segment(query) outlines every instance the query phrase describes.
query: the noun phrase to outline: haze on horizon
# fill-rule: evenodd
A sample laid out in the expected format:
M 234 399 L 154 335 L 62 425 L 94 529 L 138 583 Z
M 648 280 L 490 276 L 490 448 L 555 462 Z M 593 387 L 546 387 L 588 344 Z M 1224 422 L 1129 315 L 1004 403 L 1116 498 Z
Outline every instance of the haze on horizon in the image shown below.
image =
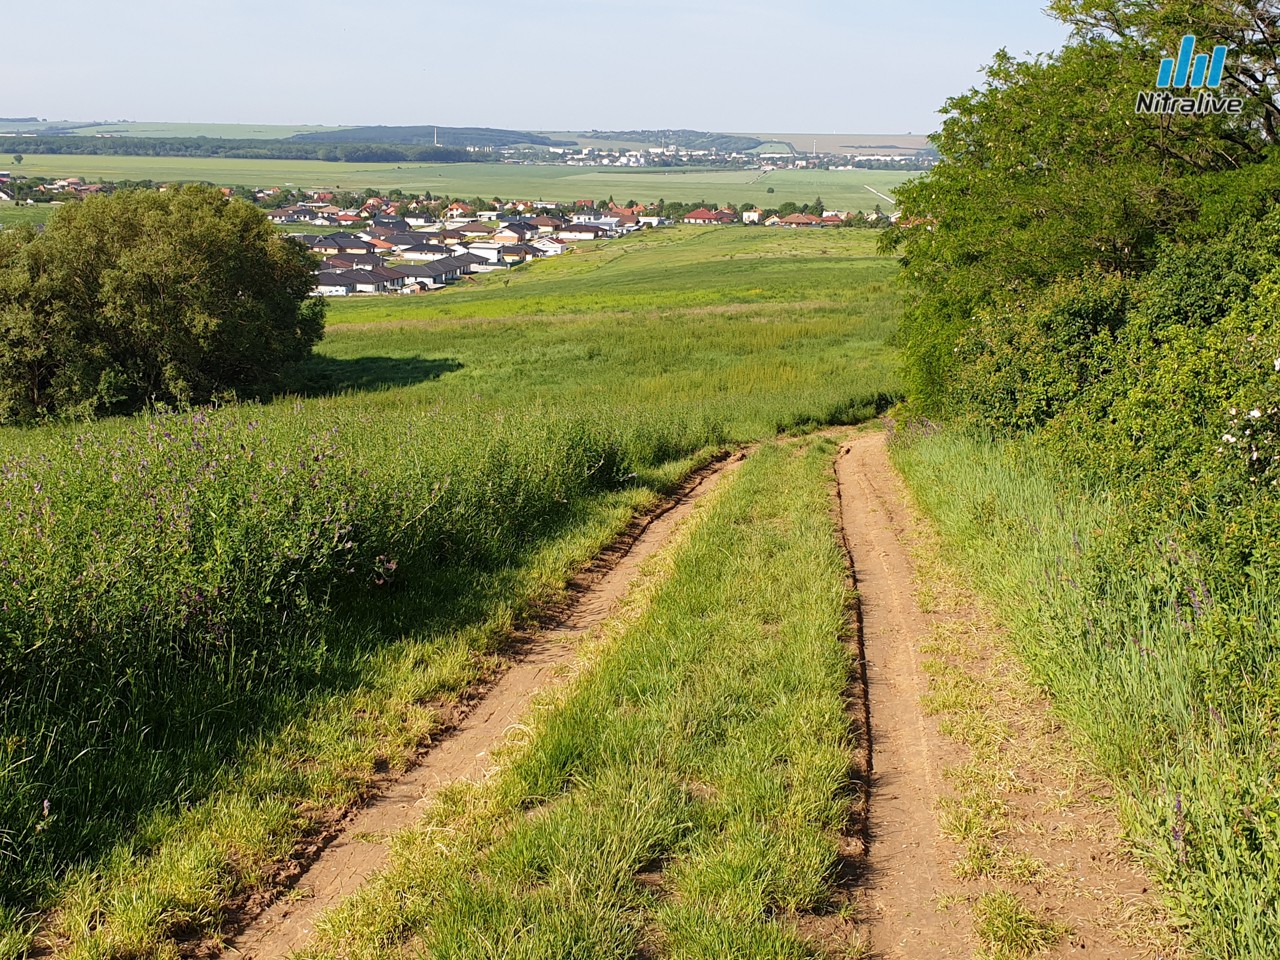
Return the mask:
M 759 0 L 499 0 L 480 6 L 387 0 L 367 9 L 330 0 L 279 0 L 271 5 L 234 0 L 173 5 L 159 0 L 68 0 L 59 9 L 59 22 L 79 25 L 40 43 L 11 43 L 0 66 L 0 82 L 8 93 L 0 114 L 54 119 L 329 125 L 430 124 L 548 130 L 688 128 L 719 131 L 925 133 L 935 129 L 944 99 L 980 82 L 980 70 L 1002 46 L 1017 54 L 1053 50 L 1065 40 L 1068 30 L 1033 3 L 924 1 L 908 4 L 860 0 L 798 0 L 782 7 Z

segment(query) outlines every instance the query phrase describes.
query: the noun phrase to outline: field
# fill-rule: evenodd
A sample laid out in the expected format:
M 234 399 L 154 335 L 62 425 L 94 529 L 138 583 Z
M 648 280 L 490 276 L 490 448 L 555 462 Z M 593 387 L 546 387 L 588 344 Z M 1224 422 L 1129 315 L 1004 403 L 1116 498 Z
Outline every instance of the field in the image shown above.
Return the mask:
M 27 155 L 20 171 L 26 176 L 63 177 L 77 176 L 90 180 L 208 181 L 220 185 L 363 189 L 397 187 L 406 190 L 462 197 L 476 196 L 567 201 L 613 197 L 619 202 L 631 199 L 649 203 L 658 199 L 775 206 L 787 200 L 808 204 L 819 194 L 833 209 L 871 209 L 882 201 L 866 189 L 867 185 L 888 195 L 911 174 L 888 171 L 778 171 L 770 173 L 700 169 L 652 170 L 615 170 L 548 165 L 467 164 L 353 164 L 312 161 L 269 161 L 225 159 Z
M 509 628 L 686 471 L 725 445 L 869 417 L 899 390 L 888 346 L 898 315 L 889 262 L 873 255 L 874 237 L 853 231 L 808 236 L 680 228 L 589 250 L 433 296 L 336 302 L 321 356 L 290 383 L 300 397 L 264 405 L 0 434 L 7 465 L 0 484 L 18 519 L 0 561 L 23 574 L 1 587 L 8 635 L 29 641 L 0 648 L 6 692 L 1 751 L 0 957 L 19 954 L 32 933 L 33 908 L 61 905 L 55 931 L 68 955 L 134 956 L 159 951 L 173 930 L 213 930 L 225 904 L 271 883 L 271 864 L 409 759 L 441 726 L 441 709 L 493 670 Z
M 25 205 L 17 205 L 9 203 L 0 203 L 0 227 L 27 223 L 36 224 L 45 222 L 59 208 L 49 204 Z

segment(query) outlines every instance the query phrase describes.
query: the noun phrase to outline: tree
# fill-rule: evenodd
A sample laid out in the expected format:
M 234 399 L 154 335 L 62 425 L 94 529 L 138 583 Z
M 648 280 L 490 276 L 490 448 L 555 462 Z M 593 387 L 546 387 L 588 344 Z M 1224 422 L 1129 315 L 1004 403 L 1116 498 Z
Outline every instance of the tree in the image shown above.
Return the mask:
M 21 165 L 24 160 L 24 156 L 21 154 L 14 154 L 12 158 L 14 165 Z
M 0 233 L 0 422 L 27 421 L 53 415 L 87 415 L 134 411 L 155 400 L 173 403 L 204 402 L 224 392 L 270 389 L 285 364 L 305 358 L 323 335 L 324 301 L 310 297 L 315 259 L 299 242 L 280 236 L 260 209 L 238 199 L 226 200 L 215 187 L 188 186 L 164 193 L 125 191 L 61 208 L 40 235 L 29 229 Z

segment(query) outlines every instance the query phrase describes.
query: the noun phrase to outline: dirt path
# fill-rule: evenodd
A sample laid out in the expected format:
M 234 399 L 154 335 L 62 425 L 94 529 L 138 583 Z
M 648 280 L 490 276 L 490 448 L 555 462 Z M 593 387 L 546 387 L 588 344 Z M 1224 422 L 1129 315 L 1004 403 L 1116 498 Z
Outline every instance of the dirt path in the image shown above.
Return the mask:
M 859 594 L 870 720 L 871 762 L 866 851 L 859 911 L 874 957 L 886 959 L 1001 956 L 999 936 L 1044 935 L 1038 949 L 1007 955 L 1089 956 L 1118 960 L 1181 957 L 1176 934 L 1126 850 L 1105 786 L 1073 750 L 1044 700 L 1007 649 L 999 624 L 953 569 L 946 568 L 933 529 L 915 518 L 904 484 L 888 460 L 883 432 L 866 432 L 843 441 L 836 467 L 842 530 Z M 1015 900 L 1026 912 L 1002 934 L 975 922 Z
M 954 917 L 938 904 L 950 857 L 941 848 L 935 809 L 940 787 L 939 745 L 928 729 L 921 706 L 924 687 L 916 648 L 929 627 L 913 596 L 914 570 L 908 550 L 901 484 L 885 456 L 882 433 L 862 434 L 842 446 L 837 468 L 844 536 L 853 564 L 860 601 L 871 720 L 872 771 L 869 809 L 868 916 L 872 944 L 885 959 L 969 957 L 972 951 Z
M 547 626 L 521 639 L 515 661 L 450 735 L 385 792 L 346 821 L 338 835 L 289 891 L 250 923 L 228 946 L 223 956 L 270 960 L 287 956 L 307 944 L 320 915 L 359 889 L 387 861 L 387 838 L 415 821 L 434 794 L 453 781 L 481 778 L 490 766 L 490 754 L 524 713 L 533 697 L 555 679 L 559 668 L 572 660 L 577 647 L 569 641 L 593 629 L 615 613 L 646 559 L 661 549 L 698 501 L 741 463 L 746 454 L 739 453 L 697 472 L 675 497 L 638 521 L 587 570 L 569 584 L 567 601 L 549 616 Z

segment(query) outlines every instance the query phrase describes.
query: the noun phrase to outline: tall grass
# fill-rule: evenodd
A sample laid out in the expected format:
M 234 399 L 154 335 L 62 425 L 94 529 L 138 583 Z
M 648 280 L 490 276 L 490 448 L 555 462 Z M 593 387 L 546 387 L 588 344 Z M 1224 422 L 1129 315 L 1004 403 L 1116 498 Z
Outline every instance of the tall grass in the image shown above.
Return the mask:
M 1191 534 L 1175 522 L 1134 546 L 1127 502 L 1102 490 L 1081 490 L 1042 453 L 1025 445 L 1000 445 L 949 432 L 898 432 L 893 455 L 921 505 L 938 523 L 950 549 L 1000 605 L 1012 625 L 1017 647 L 1104 771 L 1121 787 L 1122 814 L 1135 843 L 1188 923 L 1192 939 L 1205 957 L 1261 958 L 1274 956 L 1280 933 L 1280 747 L 1277 735 L 1280 627 L 1274 614 L 1279 597 L 1275 585 L 1241 572 L 1234 582 L 1213 574 L 1216 565 L 1185 550 Z
M 357 597 L 395 590 L 397 577 L 429 578 L 433 569 L 490 567 L 528 547 L 567 515 L 571 503 L 624 484 L 639 466 L 624 430 L 579 418 L 548 418 L 530 410 L 502 417 L 407 411 L 394 420 L 299 406 L 268 411 L 250 409 L 141 419 L 26 456 L 9 457 L 0 467 L 0 496 L 11 511 L 9 534 L 0 545 L 0 597 L 3 751 L 0 755 L 0 867 L 8 895 L 18 894 L 39 862 L 58 863 L 110 833 L 114 819 L 137 807 L 154 786 L 144 771 L 203 725 L 199 715 L 229 690 L 240 696 L 282 671 L 305 671 L 315 658 L 325 622 Z M 720 441 L 713 431 L 683 431 L 669 424 L 663 453 L 689 452 Z M 641 431 L 638 442 L 647 456 L 654 441 Z

